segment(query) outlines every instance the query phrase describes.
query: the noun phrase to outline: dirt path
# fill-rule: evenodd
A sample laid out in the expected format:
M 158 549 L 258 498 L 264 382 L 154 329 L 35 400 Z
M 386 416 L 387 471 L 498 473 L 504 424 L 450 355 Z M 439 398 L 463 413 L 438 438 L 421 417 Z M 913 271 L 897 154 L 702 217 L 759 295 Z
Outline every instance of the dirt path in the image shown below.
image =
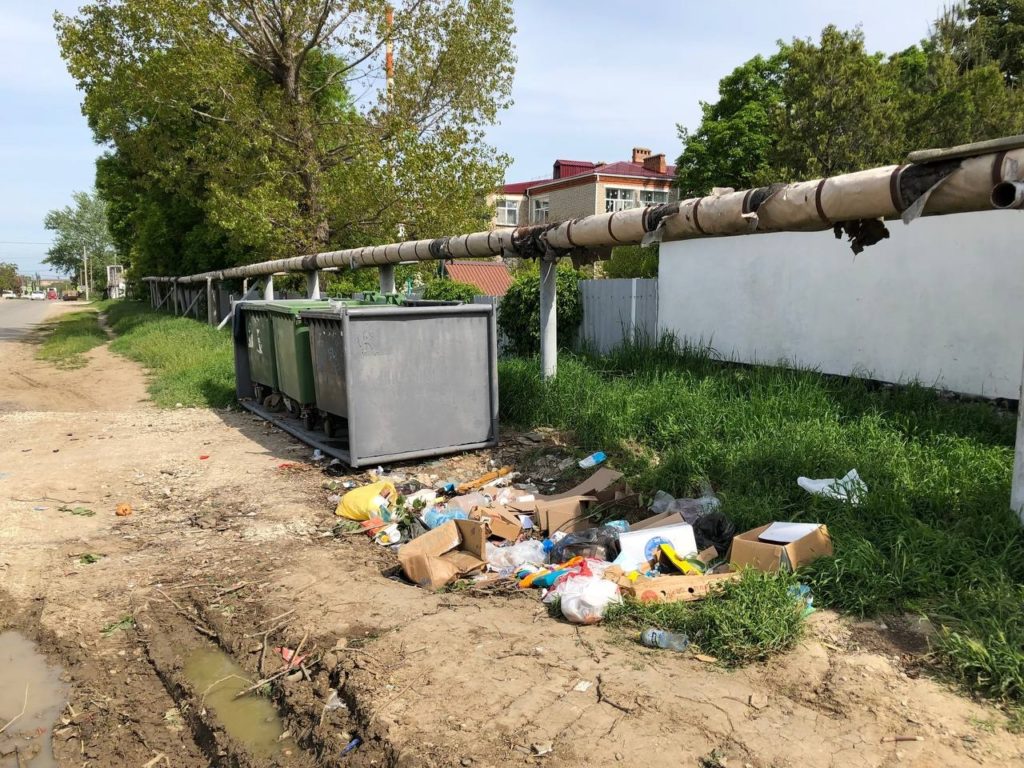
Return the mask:
M 404 766 L 642 766 L 899 766 L 1024 765 L 1024 740 L 1005 731 L 1000 711 L 967 699 L 915 671 L 922 640 L 820 612 L 812 616 L 812 634 L 799 649 L 767 664 L 732 673 L 688 656 L 648 651 L 605 627 L 578 628 L 551 619 L 532 595 L 429 594 L 383 575 L 394 566 L 394 557 L 359 535 L 337 537 L 321 472 L 303 467 L 309 450 L 247 414 L 189 409 L 157 410 L 144 401 L 144 377 L 134 365 L 99 348 L 80 371 L 57 371 L 34 361 L 30 342 L 0 344 L 0 474 L 0 628 L 20 628 L 64 668 L 71 684 L 70 704 L 53 740 L 60 766 Z M 227 649 L 251 681 L 282 668 L 272 648 L 302 643 L 310 679 L 282 680 L 274 695 L 289 734 L 276 757 L 256 757 L 222 726 L 184 676 L 184 664 L 197 648 Z M 521 460 L 522 445 L 510 439 L 497 450 L 406 469 L 445 477 L 482 471 L 488 461 Z M 896 735 L 923 736 L 922 742 L 882 742 Z M 324 709 L 334 688 L 345 706 Z M 118 503 L 131 504 L 132 516 L 116 517 Z M 83 552 L 103 556 L 92 565 L 81 562 Z M 344 756 L 343 749 L 357 737 L 363 742 Z M 74 515 L 73 507 L 89 508 L 94 516 Z

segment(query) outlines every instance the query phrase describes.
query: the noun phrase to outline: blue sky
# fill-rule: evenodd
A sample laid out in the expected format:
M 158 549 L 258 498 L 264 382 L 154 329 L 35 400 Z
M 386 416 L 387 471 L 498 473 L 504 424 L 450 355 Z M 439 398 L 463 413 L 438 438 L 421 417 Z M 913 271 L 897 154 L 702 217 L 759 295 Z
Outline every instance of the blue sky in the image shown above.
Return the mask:
M 923 38 L 942 5 L 942 0 L 784 0 L 772 4 L 747 0 L 713 3 L 655 0 L 646 3 L 570 0 L 516 0 L 518 65 L 513 90 L 515 104 L 501 116 L 501 124 L 488 131 L 491 142 L 515 159 L 507 175 L 509 182 L 548 176 L 555 157 L 601 161 L 627 159 L 632 146 L 647 146 L 674 159 L 680 150 L 675 124 L 697 125 L 700 100 L 715 100 L 718 80 L 753 54 L 771 52 L 779 38 L 815 37 L 828 22 L 846 29 L 861 24 L 870 50 L 897 51 Z M 72 12 L 80 3 L 0 0 L 0 247 L 0 261 L 14 261 L 26 272 L 41 271 L 47 245 L 51 237 L 41 224 L 46 211 L 69 203 L 73 191 L 91 188 L 98 151 L 79 108 L 80 96 L 60 59 L 52 28 L 52 10 Z

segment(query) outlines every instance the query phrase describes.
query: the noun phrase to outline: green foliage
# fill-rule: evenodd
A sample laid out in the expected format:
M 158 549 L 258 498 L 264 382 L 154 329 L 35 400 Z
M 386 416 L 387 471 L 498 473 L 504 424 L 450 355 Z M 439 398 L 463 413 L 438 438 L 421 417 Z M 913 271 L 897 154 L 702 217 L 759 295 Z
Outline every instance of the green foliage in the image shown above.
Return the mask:
M 540 349 L 540 269 L 535 265 L 530 269 L 523 270 L 517 274 L 511 287 L 502 300 L 497 321 L 499 329 L 509 341 L 509 349 L 512 354 L 523 356 L 537 354 Z M 583 313 L 583 307 L 579 289 L 580 274 L 568 264 L 560 263 L 557 270 L 556 283 L 556 311 L 559 347 L 569 349 L 574 345 Z
M 789 590 L 798 583 L 792 574 L 760 572 L 748 568 L 737 581 L 725 583 L 713 597 L 695 602 L 652 603 L 629 600 L 609 608 L 607 622 L 613 625 L 626 626 L 638 631 L 653 627 L 687 635 L 704 652 L 714 656 L 727 665 L 736 666 L 763 660 L 793 647 L 804 630 L 803 603 L 796 600 Z
M 817 178 L 902 161 L 908 151 L 924 147 L 952 145 L 1021 132 L 1024 127 L 1024 93 L 1003 83 L 1005 71 L 991 58 L 966 67 L 958 65 L 956 46 L 937 31 L 928 41 L 891 56 L 866 51 L 861 30 L 843 31 L 828 25 L 817 42 L 799 39 L 779 44 L 779 50 L 768 59 L 757 55 L 721 80 L 716 104 L 704 104 L 701 125 L 694 131 L 678 128 L 684 147 L 677 163 L 677 183 L 683 197 L 707 193 L 714 187 L 748 188 L 772 183 Z M 1022 0 L 992 0 L 1004 4 L 1022 5 Z M 1014 23 L 1007 20 L 1002 30 L 1008 34 Z
M 0 292 L 5 291 L 19 291 L 21 287 L 21 281 L 19 277 L 17 265 L 13 263 L 0 262 Z
M 933 38 L 956 62 L 959 68 L 964 71 L 992 64 L 1001 72 L 1007 85 L 1019 87 L 1024 79 L 1024 0 L 962 0 L 946 7 L 936 23 Z
M 934 649 L 953 675 L 973 690 L 1022 702 L 1021 672 L 1024 661 L 1024 530 L 1008 507 L 1015 436 L 1014 415 L 983 402 L 952 402 L 923 387 L 880 388 L 865 380 L 824 376 L 811 371 L 735 365 L 715 360 L 712 350 L 684 347 L 669 337 L 654 346 L 627 345 L 603 360 L 562 355 L 557 378 L 543 383 L 536 359 L 512 359 L 499 362 L 501 419 L 526 427 L 549 425 L 574 432 L 581 451 L 604 450 L 628 473 L 635 488 L 648 493 L 660 488 L 677 496 L 694 495 L 708 478 L 738 529 L 745 530 L 778 519 L 826 523 L 834 540 L 835 556 L 818 560 L 799 575 L 813 587 L 815 603 L 862 616 L 891 611 L 921 611 L 943 630 Z M 797 476 L 837 477 L 855 466 L 871 489 L 857 508 L 804 493 L 796 484 Z
M 396 4 L 394 28 L 385 26 L 385 4 L 351 0 L 296 0 L 283 15 L 275 2 L 236 0 L 96 0 L 72 16 L 56 14 L 58 38 L 68 69 L 84 93 L 83 109 L 97 140 L 112 147 L 97 165 L 97 185 L 109 205 L 110 228 L 122 257 L 130 257 L 136 273 L 184 273 L 330 249 L 394 241 L 401 226 L 410 239 L 481 228 L 489 216 L 485 195 L 499 183 L 507 160 L 484 141 L 484 129 L 509 102 L 514 62 L 511 0 L 405 0 Z M 390 98 L 365 82 L 379 76 L 385 36 L 394 41 L 396 66 Z
M 432 300 L 459 301 L 466 303 L 472 303 L 474 297 L 480 294 L 480 290 L 475 286 L 443 278 L 431 281 L 427 284 L 422 298 Z
M 44 220 L 45 228 L 54 232 L 54 241 L 44 262 L 51 265 L 60 273 L 77 275 L 79 284 L 84 284 L 83 255 L 88 256 L 90 284 L 100 290 L 106 285 L 106 266 L 116 262 L 116 253 L 113 241 L 107 227 L 107 205 L 96 192 L 75 192 L 72 197 L 75 205 L 49 211 Z
M 96 312 L 91 310 L 63 316 L 54 324 L 52 332 L 44 340 L 37 353 L 40 359 L 52 362 L 61 368 L 70 369 L 79 368 L 87 364 L 83 354 L 104 343 L 108 338 L 98 323 Z
M 173 408 L 179 405 L 201 407 L 225 407 L 234 403 L 235 385 L 232 341 L 230 333 L 187 318 L 170 316 L 152 311 L 140 302 L 121 301 L 111 303 L 108 312 L 108 321 L 118 337 L 111 345 L 111 350 L 143 364 L 152 375 L 148 390 L 159 407 Z
M 603 273 L 608 278 L 654 278 L 658 277 L 659 253 L 659 245 L 645 247 L 634 244 L 634 246 L 621 246 L 614 248 L 610 259 L 602 264 Z

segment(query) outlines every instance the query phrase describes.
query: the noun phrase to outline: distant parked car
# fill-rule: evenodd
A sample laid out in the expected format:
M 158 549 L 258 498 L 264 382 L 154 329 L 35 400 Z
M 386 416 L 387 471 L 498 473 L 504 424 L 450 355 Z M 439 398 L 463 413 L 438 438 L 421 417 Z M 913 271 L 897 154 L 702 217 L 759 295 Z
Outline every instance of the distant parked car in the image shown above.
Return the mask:
M 45 294 L 41 291 L 34 291 L 29 295 L 30 300 L 45 300 L 46 298 Z
M 0 294 L 0 298 L 5 299 L 16 299 L 16 294 L 12 291 L 8 290 L 4 291 Z
M 65 291 L 61 297 L 63 301 L 76 301 L 80 299 L 80 294 L 76 291 Z
M 46 296 L 47 300 L 58 300 L 58 294 L 55 288 L 48 288 Z

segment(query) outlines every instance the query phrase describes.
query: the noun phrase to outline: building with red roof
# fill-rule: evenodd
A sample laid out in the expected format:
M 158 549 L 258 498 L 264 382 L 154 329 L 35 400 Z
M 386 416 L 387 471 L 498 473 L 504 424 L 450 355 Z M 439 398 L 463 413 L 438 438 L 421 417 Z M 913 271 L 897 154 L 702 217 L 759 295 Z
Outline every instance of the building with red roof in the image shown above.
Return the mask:
M 465 260 L 445 262 L 444 267 L 446 274 L 451 280 L 472 285 L 478 288 L 482 295 L 502 297 L 512 285 L 513 279 L 506 265 L 502 262 Z
M 495 208 L 494 228 L 507 228 L 572 219 L 584 216 L 667 202 L 678 198 L 673 187 L 675 167 L 667 164 L 664 153 L 654 155 L 649 149 L 637 147 L 632 150 L 631 160 L 606 163 L 561 159 L 554 160 L 551 178 L 506 184 L 494 198 Z

